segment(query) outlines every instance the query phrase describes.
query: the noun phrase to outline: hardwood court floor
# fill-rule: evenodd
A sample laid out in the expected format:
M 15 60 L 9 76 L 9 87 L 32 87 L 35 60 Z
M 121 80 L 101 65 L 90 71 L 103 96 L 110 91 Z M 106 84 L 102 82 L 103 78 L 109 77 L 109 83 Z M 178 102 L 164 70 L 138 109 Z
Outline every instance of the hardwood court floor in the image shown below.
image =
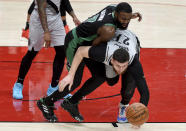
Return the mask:
M 120 100 L 120 96 L 116 96 L 97 100 L 89 100 L 89 99 L 115 95 L 119 93 L 120 84 L 118 84 L 114 87 L 108 87 L 105 83 L 93 93 L 86 97 L 87 100 L 81 102 L 79 106 L 81 112 L 85 118 L 85 123 L 73 123 L 75 122 L 68 113 L 62 110 L 60 106 L 60 101 L 56 103 L 57 110 L 55 112 L 59 119 L 60 123 L 51 124 L 46 122 L 42 116 L 41 112 L 37 109 L 35 100 L 45 95 L 47 89 L 51 78 L 52 60 L 55 52 L 51 49 L 42 49 L 40 53 L 35 60 L 25 80 L 23 93 L 25 97 L 23 101 L 12 99 L 12 87 L 16 79 L 19 68 L 20 62 L 27 49 L 26 46 L 28 42 L 20 40 L 21 30 L 25 25 L 26 17 L 26 13 L 30 3 L 30 0 L 0 0 L 0 85 L 0 102 L 1 106 L 0 111 L 0 130 L 5 131 L 29 131 L 34 129 L 37 131 L 47 130 L 45 131 L 72 130 L 88 130 L 92 131 L 99 130 L 123 130 L 132 131 L 137 129 L 132 129 L 130 124 L 123 124 L 115 123 L 118 110 L 118 104 Z M 142 46 L 141 55 L 141 59 L 151 95 L 149 105 L 150 117 L 147 123 L 142 126 L 138 131 L 185 131 L 186 129 L 186 109 L 186 104 L 185 100 L 186 94 L 186 43 L 185 39 L 186 33 L 186 0 L 127 0 L 133 7 L 134 12 L 137 11 L 141 12 L 143 16 L 143 21 L 140 23 L 133 19 L 130 24 L 129 29 L 136 33 L 140 40 Z M 100 1 L 96 0 L 71 0 L 72 5 L 74 8 L 81 21 L 92 15 L 109 4 L 116 4 L 117 2 L 113 0 L 104 0 Z M 74 26 L 72 20 L 68 15 L 66 20 L 72 29 Z M 136 92 L 132 102 L 138 101 L 139 97 L 138 91 Z M 85 73 L 83 81 L 90 75 Z M 66 69 L 62 76 L 63 78 L 66 73 Z

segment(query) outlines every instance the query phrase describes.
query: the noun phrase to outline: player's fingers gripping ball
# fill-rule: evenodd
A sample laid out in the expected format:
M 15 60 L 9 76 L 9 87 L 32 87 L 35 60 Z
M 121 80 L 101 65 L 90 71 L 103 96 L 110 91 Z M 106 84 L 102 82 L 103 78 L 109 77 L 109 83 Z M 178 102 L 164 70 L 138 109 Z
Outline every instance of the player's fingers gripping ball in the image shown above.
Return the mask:
M 140 103 L 134 103 L 130 105 L 126 108 L 126 115 L 128 122 L 132 124 L 132 125 L 139 126 L 145 123 L 145 121 L 146 123 L 149 117 L 149 113 L 148 109 L 144 104 Z

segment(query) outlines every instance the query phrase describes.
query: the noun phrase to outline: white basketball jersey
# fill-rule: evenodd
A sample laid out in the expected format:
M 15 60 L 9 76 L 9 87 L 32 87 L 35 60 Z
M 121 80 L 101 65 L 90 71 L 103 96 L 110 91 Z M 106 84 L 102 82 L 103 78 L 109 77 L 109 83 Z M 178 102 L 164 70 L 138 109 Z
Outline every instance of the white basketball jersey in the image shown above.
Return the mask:
M 46 15 L 56 15 L 56 12 L 52 6 L 47 3 L 46 11 Z M 49 0 L 52 2 L 57 6 L 58 10 L 60 9 L 60 4 L 61 0 Z M 38 9 L 37 1 L 35 0 L 35 9 Z
M 134 57 L 137 53 L 138 47 L 139 49 L 136 37 L 137 36 L 130 31 L 128 30 L 121 30 L 117 29 L 115 35 L 113 39 L 108 42 L 107 43 L 107 47 L 105 57 L 105 59 L 104 64 L 105 62 L 106 76 L 108 78 L 113 78 L 117 76 L 119 74 L 116 74 L 116 73 L 111 65 L 109 65 L 110 61 L 115 50 L 120 49 L 118 48 L 123 48 L 128 51 L 129 55 L 129 65 L 131 64 L 134 58 Z
M 106 52 L 105 59 L 104 63 L 107 65 L 109 65 L 109 63 L 115 50 L 120 49 L 118 48 L 122 48 L 128 51 L 129 55 L 129 64 L 131 64 L 134 58 L 134 57 L 137 53 L 138 46 L 137 42 L 136 35 L 131 32 L 132 31 L 126 30 L 121 30 L 117 29 L 115 34 L 114 38 L 107 43 L 107 47 Z

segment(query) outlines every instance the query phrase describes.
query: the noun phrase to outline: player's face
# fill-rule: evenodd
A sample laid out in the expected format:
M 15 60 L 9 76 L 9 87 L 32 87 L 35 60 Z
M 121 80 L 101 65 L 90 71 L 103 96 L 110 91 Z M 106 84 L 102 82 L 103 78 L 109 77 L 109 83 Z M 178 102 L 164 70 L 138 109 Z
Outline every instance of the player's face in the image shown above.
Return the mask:
M 116 13 L 116 15 L 118 23 L 119 28 L 123 28 L 126 29 L 127 28 L 130 21 L 132 17 L 132 13 L 120 12 L 118 13 Z
M 128 61 L 127 61 L 123 63 L 121 63 L 116 60 L 112 59 L 111 62 L 113 67 L 115 71 L 118 75 L 123 74 L 126 70 L 128 66 Z

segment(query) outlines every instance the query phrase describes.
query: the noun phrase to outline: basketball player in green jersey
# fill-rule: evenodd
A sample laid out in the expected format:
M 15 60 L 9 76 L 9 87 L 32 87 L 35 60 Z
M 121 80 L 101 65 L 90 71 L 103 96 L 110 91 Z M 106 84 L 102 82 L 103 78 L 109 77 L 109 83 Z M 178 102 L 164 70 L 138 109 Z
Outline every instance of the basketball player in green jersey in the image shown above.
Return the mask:
M 101 43 L 109 41 L 114 35 L 115 34 L 115 30 L 116 28 L 127 29 L 130 20 L 138 17 L 140 22 L 142 16 L 138 13 L 132 13 L 132 8 L 128 3 L 124 2 L 123 2 L 116 5 L 110 5 L 105 8 L 98 13 L 89 18 L 78 26 L 68 33 L 65 38 L 65 46 L 67 61 L 67 65 L 68 69 L 70 69 L 74 55 L 79 46 L 92 45 L 97 45 Z M 42 112 L 44 117 L 49 121 L 55 122 L 57 119 L 53 111 L 54 108 L 49 105 L 52 105 L 47 103 L 48 100 L 53 103 L 67 95 L 68 93 L 72 91 L 78 87 L 81 81 L 82 73 L 83 75 L 84 62 L 82 62 L 78 68 L 77 72 L 76 73 L 77 77 L 75 76 L 78 79 L 74 79 L 74 83 L 71 88 L 71 90 L 66 89 L 61 92 L 58 90 L 49 96 L 38 101 L 37 104 L 39 108 Z M 80 116 L 77 116 L 77 120 L 81 121 L 84 119 Z M 93 76 L 94 72 L 90 72 L 92 73 Z

